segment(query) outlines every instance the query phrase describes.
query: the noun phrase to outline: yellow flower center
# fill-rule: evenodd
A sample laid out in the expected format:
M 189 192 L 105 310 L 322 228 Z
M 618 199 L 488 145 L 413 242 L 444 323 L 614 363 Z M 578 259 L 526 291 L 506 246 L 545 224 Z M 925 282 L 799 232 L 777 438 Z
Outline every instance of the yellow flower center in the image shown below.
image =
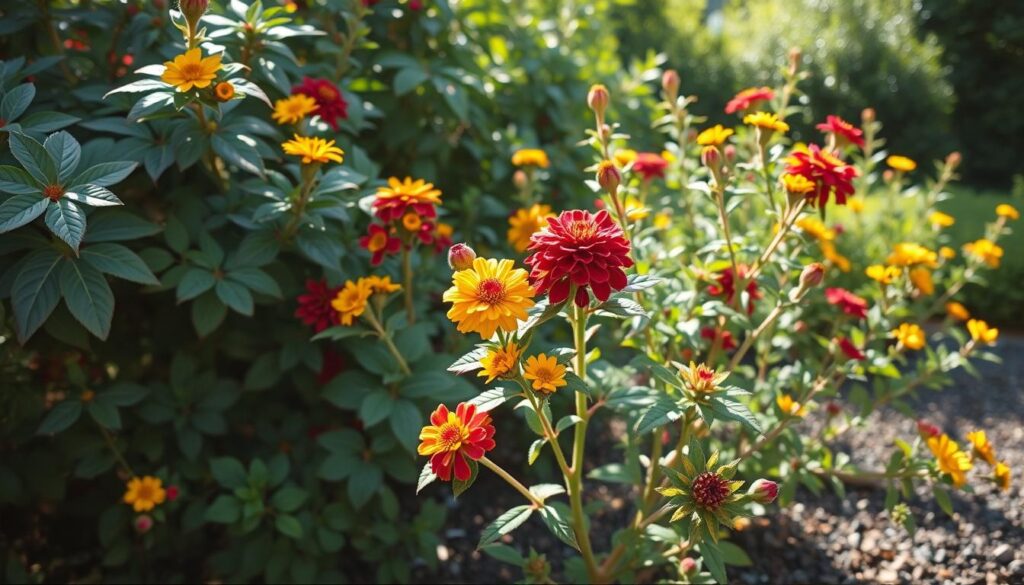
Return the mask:
M 458 423 L 446 422 L 439 428 L 438 437 L 438 443 L 443 451 L 454 451 L 459 449 L 464 438 L 464 428 Z
M 203 76 L 203 68 L 200 62 L 189 62 L 180 67 L 181 74 L 184 79 L 188 81 L 193 81 L 199 79 Z
M 406 214 L 403 218 L 403 224 L 406 229 L 414 232 L 419 230 L 422 225 L 422 221 L 420 217 L 413 213 L 409 213 L 411 214 Z
M 583 240 L 591 238 L 596 234 L 596 225 L 590 222 L 577 221 L 570 224 L 568 230 L 573 237 L 578 240 Z
M 483 280 L 477 287 L 476 296 L 478 300 L 489 305 L 496 305 L 501 303 L 505 300 L 506 294 L 506 290 L 504 284 L 500 281 L 494 278 Z
M 150 501 L 154 499 L 154 492 L 151 485 L 144 482 L 138 487 L 136 496 L 138 500 Z
M 533 376 L 535 376 L 537 380 L 543 384 L 548 384 L 554 381 L 557 377 L 551 369 L 542 366 L 536 368 L 531 372 Z

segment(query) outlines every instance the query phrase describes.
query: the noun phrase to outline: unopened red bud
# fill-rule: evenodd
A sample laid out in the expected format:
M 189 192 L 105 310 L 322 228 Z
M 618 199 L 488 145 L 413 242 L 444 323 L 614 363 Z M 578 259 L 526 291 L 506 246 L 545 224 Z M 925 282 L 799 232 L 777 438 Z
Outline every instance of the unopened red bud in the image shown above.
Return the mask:
M 842 411 L 842 407 L 838 403 L 830 401 L 826 405 L 826 412 L 830 417 L 834 417 L 839 415 Z
M 866 108 L 862 110 L 861 118 L 863 123 L 868 124 L 875 121 L 876 117 L 876 111 L 872 108 Z
M 621 182 L 621 173 L 613 162 L 606 160 L 599 163 L 596 175 L 596 179 L 599 185 L 606 191 L 610 193 L 616 192 Z
M 175 485 L 169 485 L 166 489 L 166 498 L 168 502 L 173 502 L 179 497 L 180 493 L 180 489 Z
M 475 251 L 467 245 L 462 243 L 454 244 L 449 250 L 448 259 L 449 266 L 452 270 L 457 271 L 463 270 L 471 268 L 476 257 Z
M 189 23 L 198 23 L 199 19 L 205 14 L 209 6 L 209 0 L 179 0 L 179 10 Z
M 528 183 L 528 178 L 526 173 L 521 170 L 517 170 L 513 176 L 513 182 L 516 187 L 521 189 L 525 187 Z
M 600 84 L 595 84 L 590 89 L 588 93 L 587 100 L 588 107 L 602 120 L 610 100 L 609 92 L 605 86 Z
M 137 533 L 141 534 L 145 534 L 151 530 L 154 524 L 153 519 L 147 515 L 139 515 L 134 522 L 134 527 Z
M 735 146 L 731 144 L 727 144 L 724 148 L 723 152 L 725 159 L 727 163 L 731 164 L 736 161 L 737 152 Z
M 701 152 L 701 160 L 704 165 L 709 168 L 716 169 L 720 166 L 721 160 L 721 152 L 714 146 L 705 146 Z
M 689 557 L 684 557 L 680 563 L 680 570 L 683 575 L 691 576 L 696 574 L 698 568 L 697 563 L 693 558 Z
M 805 321 L 799 320 L 794 325 L 794 331 L 797 333 L 803 333 L 808 330 L 808 326 Z
M 892 182 L 895 176 L 894 172 L 890 169 L 886 169 L 883 173 L 882 177 L 884 182 L 888 183 Z
M 752 483 L 747 493 L 756 501 L 763 504 L 770 504 L 778 497 L 778 485 L 776 482 L 761 478 Z
M 668 99 L 674 102 L 678 95 L 681 81 L 677 71 L 670 69 L 664 72 L 662 76 L 662 87 Z
M 946 163 L 952 170 L 958 167 L 962 161 L 962 156 L 960 152 L 954 151 L 947 156 Z
M 919 419 L 916 424 L 919 433 L 923 438 L 937 437 L 941 435 L 941 429 L 937 426 L 923 419 Z
M 804 268 L 800 276 L 800 283 L 802 287 L 809 288 L 819 286 L 823 280 L 825 273 L 824 267 L 821 263 L 815 262 L 804 267 Z

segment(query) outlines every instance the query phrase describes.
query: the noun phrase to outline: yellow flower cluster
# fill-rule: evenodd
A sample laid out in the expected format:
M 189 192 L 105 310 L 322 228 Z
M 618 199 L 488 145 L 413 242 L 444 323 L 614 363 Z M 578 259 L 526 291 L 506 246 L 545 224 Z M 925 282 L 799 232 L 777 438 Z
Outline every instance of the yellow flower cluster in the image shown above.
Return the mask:
M 907 349 L 912 350 L 921 350 L 926 344 L 926 335 L 922 328 L 915 324 L 903 323 L 891 331 L 891 335 L 895 337 L 898 343 Z
M 937 267 L 937 253 L 934 251 L 919 244 L 908 242 L 902 242 L 895 245 L 893 251 L 887 259 L 887 264 L 895 266 L 909 266 L 922 265 L 934 268 Z
M 831 241 L 835 239 L 836 235 L 835 231 L 827 227 L 821 220 L 814 216 L 806 216 L 796 221 L 796 226 L 802 231 L 808 235 L 820 241 Z
M 519 253 L 525 252 L 530 244 L 530 239 L 533 234 L 547 226 L 549 218 L 555 215 L 550 206 L 542 204 L 535 204 L 528 208 L 522 208 L 509 218 L 509 227 L 507 237 L 510 244 Z
M 977 319 L 971 319 L 967 321 L 967 328 L 973 341 L 989 345 L 994 345 L 998 339 L 999 329 L 990 327 L 985 321 Z
M 949 475 L 955 487 L 960 487 L 966 484 L 967 480 L 966 474 L 973 466 L 968 455 L 959 449 L 959 445 L 946 434 L 927 438 L 927 445 L 935 457 L 940 471 Z
M 547 168 L 551 165 L 549 159 L 545 151 L 540 149 L 520 149 L 515 152 L 511 158 L 513 165 L 520 167 L 532 167 Z
M 401 290 L 401 285 L 392 282 L 389 276 L 369 276 L 360 278 L 355 281 L 348 280 L 331 302 L 331 306 L 339 313 L 339 320 L 342 325 L 349 326 L 365 312 L 368 300 L 375 294 L 387 294 Z
M 789 125 L 779 119 L 775 113 L 759 112 L 755 113 L 746 115 L 743 119 L 744 124 L 750 125 L 758 128 L 772 132 L 778 132 L 783 133 L 789 131 Z
M 967 243 L 963 247 L 966 252 L 973 257 L 983 262 L 991 268 L 999 268 L 1004 252 L 1003 248 L 990 240 L 983 238 L 973 242 Z
M 976 430 L 967 434 L 967 439 L 972 445 L 972 457 L 976 459 L 980 459 L 986 462 L 989 466 L 993 467 L 993 480 L 999 488 L 1005 491 L 1009 489 L 1011 481 L 1011 471 L 1008 465 L 1004 462 L 998 461 L 995 455 L 994 448 L 988 439 L 984 430 Z

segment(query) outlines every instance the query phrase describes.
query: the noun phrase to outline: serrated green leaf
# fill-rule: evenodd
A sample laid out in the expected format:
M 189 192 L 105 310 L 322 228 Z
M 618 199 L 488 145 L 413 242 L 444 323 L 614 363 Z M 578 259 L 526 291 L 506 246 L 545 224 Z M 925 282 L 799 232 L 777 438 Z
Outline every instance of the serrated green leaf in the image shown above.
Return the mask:
M 0 206 L 0 233 L 8 232 L 31 222 L 43 214 L 49 204 L 49 200 L 41 197 L 37 194 L 19 194 L 5 200 Z
M 56 163 L 57 167 L 59 184 L 66 184 L 67 180 L 78 167 L 81 157 L 81 146 L 67 131 L 60 131 L 48 136 L 43 145 L 45 149 Z
M 32 252 L 24 261 L 11 289 L 11 299 L 19 337 L 23 343 L 32 336 L 35 332 L 47 319 L 59 302 L 61 294 L 60 285 L 60 267 L 64 258 L 55 249 L 47 248 Z
M 58 183 L 58 168 L 57 163 L 42 145 L 31 137 L 18 133 L 9 133 L 8 140 L 11 152 L 29 174 L 44 186 Z
M 510 533 L 525 522 L 532 514 L 535 508 L 529 505 L 521 505 L 510 509 L 502 514 L 483 530 L 477 549 L 481 548 L 496 541 L 500 538 Z
M 106 280 L 101 272 L 86 262 L 70 259 L 62 265 L 60 273 L 60 285 L 65 304 L 75 318 L 91 333 L 97 337 L 105 340 L 109 334 L 114 310 L 114 296 Z
M 66 243 L 77 252 L 83 236 L 86 230 L 86 217 L 84 211 L 76 204 L 70 200 L 62 198 L 55 202 L 48 205 L 45 216 L 45 222 L 51 232 Z
M 140 257 L 123 245 L 112 243 L 98 243 L 88 245 L 80 251 L 82 260 L 90 264 L 101 272 L 141 284 L 150 285 L 158 285 L 159 281 Z

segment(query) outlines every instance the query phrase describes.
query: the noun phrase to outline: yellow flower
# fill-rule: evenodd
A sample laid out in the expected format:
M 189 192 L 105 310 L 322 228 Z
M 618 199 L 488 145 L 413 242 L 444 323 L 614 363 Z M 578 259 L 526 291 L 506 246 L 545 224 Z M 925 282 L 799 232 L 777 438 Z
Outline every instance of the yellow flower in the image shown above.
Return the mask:
M 189 92 L 193 87 L 201 89 L 208 87 L 215 78 L 217 73 L 221 68 L 221 55 L 212 55 L 203 59 L 200 48 L 193 48 L 165 63 L 165 70 L 161 77 L 162 81 L 177 88 L 178 92 Z
M 932 268 L 937 267 L 937 253 L 917 243 L 903 242 L 895 245 L 893 251 L 887 259 L 887 264 L 898 266 L 905 266 L 924 265 Z
M 917 163 L 913 160 L 907 157 L 896 155 L 887 156 L 886 162 L 888 166 L 897 171 L 906 172 L 910 172 L 916 169 Z
M 954 225 L 955 221 L 955 218 L 947 214 L 938 211 L 934 211 L 929 216 L 930 223 L 936 226 L 943 227 L 948 227 Z
M 909 276 L 911 281 L 916 288 L 924 295 L 930 295 L 934 293 L 934 285 L 931 273 L 927 268 L 921 267 L 910 269 Z
M 782 394 L 776 397 L 776 401 L 777 405 L 784 414 L 801 417 L 806 414 L 806 407 L 797 402 L 788 394 Z
M 990 465 L 996 465 L 996 461 L 993 446 L 989 442 L 984 430 L 976 430 L 967 434 L 967 439 L 972 444 L 974 456 L 983 460 Z
M 966 252 L 978 259 L 984 262 L 991 268 L 999 268 L 1004 251 L 1001 247 L 990 240 L 983 238 L 970 243 L 965 244 L 963 247 Z
M 530 244 L 530 239 L 533 234 L 548 226 L 548 218 L 555 216 L 550 206 L 541 204 L 535 204 L 528 208 L 522 208 L 509 218 L 509 227 L 507 237 L 510 244 L 519 253 L 526 251 Z
M 302 157 L 302 164 L 334 162 L 339 163 L 343 161 L 344 151 L 335 145 L 334 139 L 329 141 L 322 138 L 300 136 L 296 134 L 292 139 L 282 144 L 283 151 L 287 154 Z
M 857 213 L 861 213 L 865 208 L 865 202 L 863 198 L 857 197 L 853 197 L 847 200 L 847 208 L 852 212 Z
M 401 285 L 392 282 L 390 276 L 380 276 L 372 275 L 360 279 L 361 283 L 370 289 L 373 294 L 387 294 L 401 290 Z
M 441 205 L 441 191 L 435 188 L 433 184 L 421 179 L 413 180 L 410 176 L 401 181 L 396 177 L 389 177 L 387 187 L 382 186 L 377 191 L 375 204 L 386 207 L 403 208 L 408 205 L 430 204 Z
M 163 503 L 166 498 L 166 492 L 162 485 L 162 480 L 152 476 L 145 476 L 143 477 L 134 477 L 128 482 L 126 492 L 123 497 L 124 503 L 132 506 L 135 512 L 147 512 L 151 510 L 156 506 Z
M 735 131 L 725 128 L 719 124 L 700 132 L 696 140 L 700 146 L 721 146 Z
M 966 472 L 972 468 L 972 464 L 967 454 L 961 451 L 957 443 L 949 438 L 945 433 L 940 436 L 928 438 L 927 444 L 937 461 L 940 471 L 949 474 L 955 487 L 962 487 L 966 482 Z
M 221 102 L 226 102 L 232 99 L 236 93 L 234 87 L 230 82 L 224 81 L 217 84 L 214 89 L 215 97 Z
M 687 389 L 699 394 L 710 394 L 720 390 L 720 384 L 729 376 L 729 372 L 720 372 L 703 363 L 699 364 L 691 361 L 688 366 L 680 365 L 680 375 Z
M 976 319 L 971 319 L 967 321 L 967 327 L 973 341 L 990 345 L 994 345 L 997 341 L 999 332 L 998 328 L 991 328 L 985 321 Z
M 789 125 L 779 119 L 775 113 L 759 112 L 755 113 L 746 115 L 743 119 L 744 124 L 750 125 L 759 128 L 773 132 L 779 132 L 783 133 L 789 131 Z
M 364 313 L 367 305 L 367 301 L 373 292 L 365 279 L 360 279 L 356 282 L 347 281 L 330 305 L 339 313 L 340 324 L 347 326 L 352 325 L 353 321 Z
M 944 259 L 949 260 L 955 258 L 956 254 L 955 250 L 950 247 L 946 246 L 942 246 L 939 250 L 939 256 Z
M 901 323 L 897 329 L 894 329 L 889 333 L 896 338 L 898 342 L 908 349 L 913 350 L 920 350 L 926 345 L 926 336 L 922 328 L 915 324 L 905 323 Z
M 480 364 L 483 370 L 477 376 L 487 378 L 486 383 L 490 383 L 496 378 L 501 378 L 513 373 L 518 363 L 522 350 L 515 342 L 509 342 L 503 347 L 499 346 L 488 350 L 487 354 L 480 360 Z
M 815 184 L 804 176 L 785 173 L 781 176 L 784 187 L 789 193 L 796 194 L 804 194 L 809 193 L 815 189 Z
M 866 275 L 870 278 L 882 284 L 890 284 L 896 280 L 900 276 L 902 272 L 900 268 L 894 266 L 876 265 L 870 265 L 865 271 Z
M 666 212 L 660 212 L 655 215 L 653 222 L 653 226 L 658 229 L 664 229 L 668 228 L 671 224 L 671 216 Z
M 830 241 L 834 240 L 836 235 L 835 231 L 825 226 L 823 222 L 816 217 L 812 216 L 805 216 L 796 222 L 797 227 L 807 234 L 820 241 Z
M 291 124 L 295 124 L 301 121 L 307 116 L 315 112 L 318 106 L 314 98 L 300 93 L 275 101 L 274 111 L 271 116 L 280 125 Z
M 558 363 L 555 356 L 549 357 L 542 353 L 536 356 L 532 356 L 527 359 L 524 369 L 524 377 L 527 381 L 531 381 L 533 390 L 549 394 L 554 392 L 560 387 L 568 385 L 565 379 L 566 368 Z
M 405 214 L 402 218 L 402 223 L 406 230 L 413 232 L 418 232 L 422 226 L 422 220 L 418 214 L 414 212 L 410 212 Z
M 946 302 L 945 308 L 948 315 L 954 319 L 960 321 L 967 321 L 970 317 L 970 313 L 963 304 L 954 301 Z
M 999 488 L 1004 491 L 1009 490 L 1011 483 L 1011 470 L 1005 462 L 998 462 L 995 467 L 994 472 L 994 479 Z
M 676 156 L 671 151 L 667 150 L 663 150 L 661 153 L 662 158 L 671 164 L 677 160 Z
M 640 202 L 635 196 L 628 195 L 623 203 L 626 213 L 627 219 L 632 222 L 638 221 L 648 217 L 650 210 L 647 208 L 642 206 Z
M 1003 217 L 1011 220 L 1015 220 L 1019 219 L 1020 215 L 1017 209 L 1012 206 L 1008 204 L 999 204 L 996 208 L 996 213 L 999 217 Z
M 453 286 L 444 293 L 443 300 L 453 304 L 447 314 L 448 318 L 457 324 L 460 332 L 476 332 L 486 339 L 490 339 L 498 328 L 509 333 L 518 329 L 518 321 L 527 319 L 527 310 L 535 304 L 533 298 L 535 291 L 528 283 L 526 270 L 514 268 L 513 260 L 486 259 L 477 257 L 471 268 L 455 272 L 453 276 Z
M 624 167 L 635 160 L 637 156 L 637 151 L 630 149 L 617 149 L 613 156 L 616 164 L 620 167 Z
M 436 235 L 440 238 L 451 238 L 454 232 L 454 228 L 452 225 L 442 222 L 438 222 L 436 226 Z
M 827 260 L 841 271 L 845 273 L 851 271 L 851 263 L 849 259 L 838 252 L 831 241 L 823 240 L 819 242 L 824 257 Z
M 527 166 L 534 166 L 542 168 L 547 168 L 551 165 L 549 159 L 545 151 L 540 149 L 520 149 L 515 152 L 512 157 L 512 163 L 516 166 L 522 167 Z

